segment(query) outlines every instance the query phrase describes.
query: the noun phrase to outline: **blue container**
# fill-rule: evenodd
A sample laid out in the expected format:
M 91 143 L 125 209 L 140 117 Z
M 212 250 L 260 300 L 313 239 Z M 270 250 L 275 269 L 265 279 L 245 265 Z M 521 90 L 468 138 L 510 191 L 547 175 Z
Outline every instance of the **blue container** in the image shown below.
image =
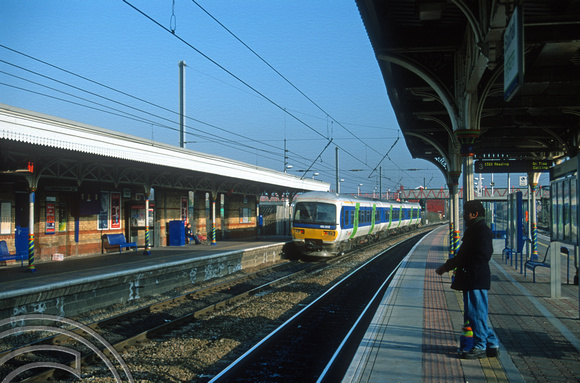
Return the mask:
M 185 232 L 184 221 L 178 220 L 173 221 L 169 221 L 168 225 L 169 231 L 169 246 L 185 246 Z

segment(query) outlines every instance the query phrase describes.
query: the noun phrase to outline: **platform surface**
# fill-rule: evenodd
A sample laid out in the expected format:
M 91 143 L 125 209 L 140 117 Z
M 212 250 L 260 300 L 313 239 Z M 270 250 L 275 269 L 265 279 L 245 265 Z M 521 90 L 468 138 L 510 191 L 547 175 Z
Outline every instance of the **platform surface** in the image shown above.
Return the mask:
M 550 269 L 538 268 L 536 272 L 536 283 L 532 283 L 530 272 L 526 277 L 501 259 L 501 242 L 494 241 L 494 255 L 490 264 L 492 272 L 492 285 L 489 295 L 489 320 L 500 340 L 500 357 L 471 360 L 461 359 L 457 351 L 463 318 L 462 294 L 450 289 L 450 273 L 438 276 L 434 270 L 447 259 L 449 246 L 448 230 L 443 227 L 427 235 L 409 254 L 383 299 L 342 382 L 580 382 L 580 346 L 579 293 L 578 286 L 572 284 L 573 272 L 567 285 L 567 261 L 562 259 L 562 298 L 550 299 Z
M 218 242 L 214 245 L 208 244 L 160 247 L 150 249 L 150 255 L 144 255 L 144 249 L 130 250 L 125 250 L 121 253 L 111 251 L 105 254 L 97 254 L 66 258 L 62 261 L 43 261 L 35 263 L 36 272 L 32 273 L 28 272 L 27 261 L 22 268 L 20 262 L 7 266 L 0 266 L 0 299 L 12 295 L 18 291 L 40 289 L 47 289 L 62 285 L 76 283 L 106 275 L 135 271 L 146 268 L 159 267 L 200 257 L 223 254 L 225 253 L 292 241 L 290 237 L 264 237 L 259 240 L 227 240 Z

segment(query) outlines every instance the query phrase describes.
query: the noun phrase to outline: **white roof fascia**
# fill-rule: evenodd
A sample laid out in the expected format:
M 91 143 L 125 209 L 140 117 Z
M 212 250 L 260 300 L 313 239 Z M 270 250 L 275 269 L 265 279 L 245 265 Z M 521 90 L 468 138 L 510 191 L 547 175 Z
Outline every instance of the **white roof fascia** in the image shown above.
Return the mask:
M 0 138 L 33 144 L 146 163 L 240 179 L 294 189 L 318 191 L 329 191 L 330 183 L 306 178 L 302 179 L 293 175 L 217 156 L 202 153 L 161 143 L 146 139 L 51 116 L 25 110 L 0 103 Z

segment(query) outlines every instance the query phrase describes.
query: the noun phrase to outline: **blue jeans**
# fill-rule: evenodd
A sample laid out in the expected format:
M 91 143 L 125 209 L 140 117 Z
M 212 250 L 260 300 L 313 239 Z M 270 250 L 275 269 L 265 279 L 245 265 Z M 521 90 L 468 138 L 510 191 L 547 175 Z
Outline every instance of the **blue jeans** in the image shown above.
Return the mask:
M 496 348 L 499 346 L 499 342 L 494 332 L 488 325 L 488 290 L 469 290 L 467 291 L 463 291 L 464 307 L 465 313 L 465 320 L 469 320 L 473 333 L 474 347 L 479 349 Z

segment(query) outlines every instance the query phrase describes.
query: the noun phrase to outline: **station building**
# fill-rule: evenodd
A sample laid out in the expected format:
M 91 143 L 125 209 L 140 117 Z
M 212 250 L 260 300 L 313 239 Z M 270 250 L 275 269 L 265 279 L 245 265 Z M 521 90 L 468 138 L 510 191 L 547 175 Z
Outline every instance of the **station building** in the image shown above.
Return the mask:
M 171 245 L 170 230 L 171 222 L 178 221 L 191 224 L 192 230 L 206 236 L 211 241 L 233 238 L 253 237 L 257 235 L 260 196 L 265 195 L 291 199 L 296 193 L 313 190 L 328 191 L 330 184 L 316 180 L 306 179 L 217 156 L 205 154 L 80 123 L 0 104 L 0 241 L 5 241 L 10 252 L 28 253 L 31 245 L 36 259 L 48 259 L 57 253 L 65 257 L 105 252 L 104 234 L 123 234 L 128 242 L 135 242 L 143 248 Z

